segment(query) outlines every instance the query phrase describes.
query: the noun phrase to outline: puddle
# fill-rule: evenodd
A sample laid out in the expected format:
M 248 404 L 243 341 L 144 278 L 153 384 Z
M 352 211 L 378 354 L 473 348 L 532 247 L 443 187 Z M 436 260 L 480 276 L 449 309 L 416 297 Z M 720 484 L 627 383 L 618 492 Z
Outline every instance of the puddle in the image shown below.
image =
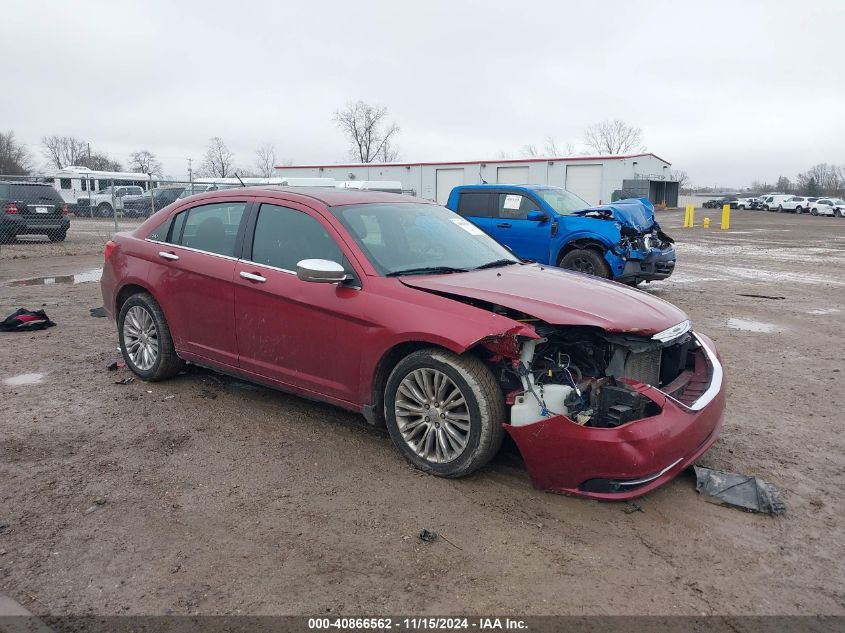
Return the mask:
M 40 383 L 46 374 L 40 373 L 30 373 L 28 374 L 21 374 L 2 380 L 5 385 L 15 386 L 30 385 Z
M 65 284 L 76 284 L 99 281 L 102 274 L 102 269 L 99 268 L 70 275 L 51 276 L 30 278 L 8 281 L 3 285 L 12 286 L 31 286 L 42 285 Z
M 736 318 L 728 318 L 727 323 L 728 327 L 735 329 L 752 332 L 765 333 L 771 333 L 780 331 L 779 327 L 773 324 L 751 320 Z

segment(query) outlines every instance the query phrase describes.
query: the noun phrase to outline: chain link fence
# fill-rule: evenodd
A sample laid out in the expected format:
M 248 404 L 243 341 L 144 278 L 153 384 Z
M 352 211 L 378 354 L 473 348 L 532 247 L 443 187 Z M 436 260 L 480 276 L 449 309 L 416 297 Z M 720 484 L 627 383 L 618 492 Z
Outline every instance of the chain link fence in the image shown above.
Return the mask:
M 99 253 L 114 233 L 133 229 L 155 212 L 184 197 L 202 192 L 242 186 L 237 179 L 202 179 L 183 181 L 160 180 L 154 177 L 106 177 L 82 174 L 77 176 L 38 174 L 25 176 L 0 176 L 0 258 L 60 255 L 77 255 Z M 268 183 L 272 180 L 250 178 L 248 184 Z

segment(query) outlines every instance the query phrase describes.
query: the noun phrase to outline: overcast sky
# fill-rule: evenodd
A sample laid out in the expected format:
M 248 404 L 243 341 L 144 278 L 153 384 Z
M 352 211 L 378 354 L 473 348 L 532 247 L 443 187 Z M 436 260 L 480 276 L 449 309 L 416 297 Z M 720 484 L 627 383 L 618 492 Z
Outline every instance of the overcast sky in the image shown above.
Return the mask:
M 4 0 L 2 7 L 0 129 L 15 131 L 42 163 L 39 140 L 46 134 L 76 135 L 125 164 L 131 151 L 149 148 L 163 161 L 166 175 L 184 177 L 189 156 L 198 163 L 211 136 L 222 136 L 242 166 L 252 167 L 256 146 L 274 143 L 278 157 L 299 164 L 342 162 L 349 158 L 347 144 L 332 120 L 332 113 L 350 99 L 385 104 L 402 131 L 397 140 L 402 161 L 438 161 L 492 158 L 504 151 L 518 157 L 522 146 L 552 135 L 562 145 L 581 142 L 586 125 L 616 117 L 642 128 L 646 148 L 688 172 L 694 184 L 734 186 L 796 174 L 821 161 L 845 165 L 845 0 L 694 2 L 685 1 L 507 2 L 321 0 L 306 2 L 127 0 L 119 2 Z

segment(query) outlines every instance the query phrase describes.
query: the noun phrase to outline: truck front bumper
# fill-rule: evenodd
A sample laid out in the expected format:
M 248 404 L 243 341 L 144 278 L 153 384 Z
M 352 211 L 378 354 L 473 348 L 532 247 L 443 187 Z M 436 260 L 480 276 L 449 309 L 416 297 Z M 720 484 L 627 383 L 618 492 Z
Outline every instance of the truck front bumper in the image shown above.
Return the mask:
M 612 270 L 616 273 L 613 278 L 617 282 L 635 284 L 642 281 L 652 281 L 665 279 L 671 276 L 674 271 L 676 263 L 676 256 L 673 246 L 665 249 L 654 248 L 644 252 L 640 251 L 632 251 L 625 257 L 618 256 L 609 251 L 606 256 L 610 263 Z M 612 262 L 611 258 L 617 260 Z

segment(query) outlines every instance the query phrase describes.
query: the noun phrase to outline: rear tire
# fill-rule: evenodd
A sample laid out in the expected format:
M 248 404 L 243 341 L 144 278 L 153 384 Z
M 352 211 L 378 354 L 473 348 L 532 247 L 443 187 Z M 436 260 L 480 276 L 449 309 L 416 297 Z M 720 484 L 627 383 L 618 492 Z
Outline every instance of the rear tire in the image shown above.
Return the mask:
M 184 368 L 184 361 L 178 357 L 165 317 L 159 305 L 149 293 L 138 293 L 129 297 L 121 308 L 118 319 L 118 333 L 121 351 L 128 367 L 140 378 L 147 381 L 160 381 L 176 375 Z
M 559 266 L 566 269 L 607 279 L 611 277 L 610 267 L 601 255 L 596 250 L 585 248 L 579 248 L 566 253 L 559 262 Z
M 499 450 L 504 435 L 505 409 L 504 396 L 490 369 L 474 356 L 458 355 L 439 348 L 426 348 L 410 354 L 398 363 L 391 373 L 386 385 L 384 403 L 387 428 L 393 442 L 408 461 L 421 470 L 438 476 L 451 478 L 465 476 L 484 466 Z
M 798 214 L 802 214 L 803 213 L 803 209 L 801 206 L 797 206 L 795 211 L 797 215 Z
M 782 205 L 778 205 L 777 210 L 779 213 L 783 213 L 784 211 Z
M 61 242 L 65 240 L 67 232 L 65 229 L 61 231 L 55 231 L 48 234 L 48 238 L 50 242 Z

